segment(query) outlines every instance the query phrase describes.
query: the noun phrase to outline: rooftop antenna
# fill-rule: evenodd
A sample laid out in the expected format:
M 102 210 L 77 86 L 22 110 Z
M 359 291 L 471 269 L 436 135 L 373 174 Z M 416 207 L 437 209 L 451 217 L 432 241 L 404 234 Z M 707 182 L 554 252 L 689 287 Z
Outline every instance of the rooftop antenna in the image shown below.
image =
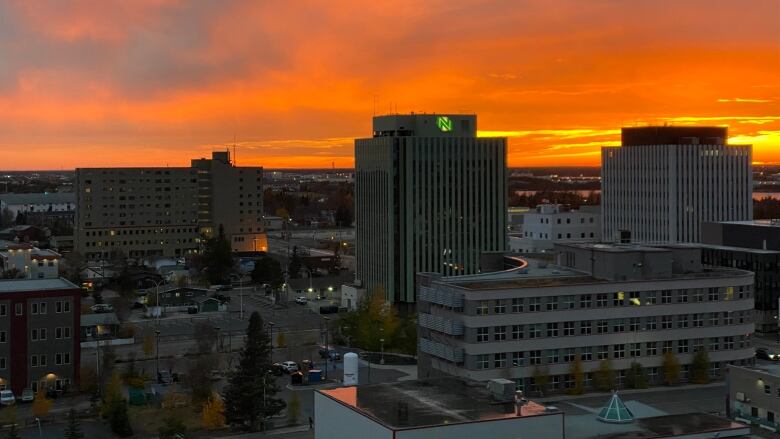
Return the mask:
M 236 153 L 236 135 L 234 131 L 233 153 L 233 165 L 236 166 L 237 166 Z

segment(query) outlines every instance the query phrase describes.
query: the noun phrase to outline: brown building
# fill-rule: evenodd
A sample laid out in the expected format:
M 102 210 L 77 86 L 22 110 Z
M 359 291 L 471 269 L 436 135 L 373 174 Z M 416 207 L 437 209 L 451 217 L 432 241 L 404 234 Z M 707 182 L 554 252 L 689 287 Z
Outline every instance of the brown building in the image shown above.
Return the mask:
M 80 289 L 65 279 L 6 280 L 0 281 L 0 388 L 10 388 L 18 397 L 26 387 L 36 391 L 40 388 L 62 390 L 73 384 L 77 384 L 80 361 Z
M 105 259 L 121 252 L 131 258 L 158 257 L 179 257 L 198 252 L 201 236 L 213 236 L 221 226 L 235 251 L 262 251 L 267 247 L 262 224 L 262 167 L 238 167 L 230 161 L 229 152 L 214 152 L 211 159 L 194 159 L 191 167 L 157 168 L 80 168 L 76 170 L 77 211 L 75 225 L 75 249 L 89 260 Z

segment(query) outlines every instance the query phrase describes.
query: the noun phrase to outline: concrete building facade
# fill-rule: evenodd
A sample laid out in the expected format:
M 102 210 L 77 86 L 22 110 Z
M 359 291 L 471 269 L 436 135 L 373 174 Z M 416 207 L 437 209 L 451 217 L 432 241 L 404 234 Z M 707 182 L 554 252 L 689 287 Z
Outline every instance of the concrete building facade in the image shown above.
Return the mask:
M 158 257 L 181 257 L 198 252 L 201 236 L 214 237 L 221 224 L 234 251 L 244 251 L 266 246 L 262 225 L 262 167 L 239 167 L 231 163 L 228 152 L 214 152 L 211 159 L 193 159 L 191 167 L 155 168 L 80 168 L 76 170 L 77 217 L 74 230 L 75 249 L 90 260 L 104 259 L 120 252 L 130 258 Z
M 582 206 L 578 209 L 570 209 L 567 205 L 549 204 L 538 205 L 534 210 L 523 215 L 522 230 L 519 235 L 510 237 L 509 244 L 511 251 L 522 253 L 538 253 L 552 250 L 555 243 L 570 242 L 596 242 L 601 241 L 600 206 Z
M 629 231 L 632 241 L 646 243 L 700 242 L 702 221 L 752 220 L 752 147 L 748 145 L 727 145 L 727 129 L 720 127 L 665 127 L 622 128 L 622 146 L 602 148 L 602 206 L 603 240 L 616 242 L 619 231 Z
M 80 369 L 80 305 L 81 293 L 78 287 L 63 279 L 6 280 L 0 281 L 0 387 L 11 388 L 18 397 L 24 388 L 65 390 L 69 385 L 77 383 Z
M 766 429 L 775 432 L 780 431 L 780 368 L 775 364 L 751 367 L 729 366 L 728 371 L 729 376 L 728 385 L 728 408 L 730 416 L 738 421 L 761 426 Z
M 415 274 L 422 271 L 439 272 L 446 275 L 477 273 L 481 251 L 504 251 L 506 244 L 506 138 L 476 138 L 476 115 L 417 115 L 378 116 L 373 119 L 373 138 L 355 140 L 356 178 L 356 275 L 369 291 L 381 284 L 389 301 L 403 303 L 415 303 Z
M 14 270 L 18 272 L 18 277 L 28 279 L 51 279 L 59 277 L 59 270 L 61 255 L 58 253 L 48 249 L 40 249 L 28 244 L 11 244 L 3 248 L 0 245 L 0 272 L 6 272 Z
M 574 385 L 571 367 L 577 357 L 582 361 L 585 389 L 593 386 L 593 374 L 603 360 L 609 360 L 616 373 L 618 389 L 625 385 L 626 372 L 635 361 L 645 369 L 650 384 L 661 383 L 663 355 L 667 352 L 674 354 L 682 366 L 681 377 L 686 381 L 695 351 L 702 349 L 708 350 L 711 377 L 721 377 L 726 364 L 751 364 L 754 353 L 749 340 L 753 330 L 753 274 L 742 270 L 721 268 L 703 269 L 699 248 L 679 245 L 663 248 L 598 244 L 556 244 L 557 265 L 531 261 L 509 270 L 470 276 L 441 277 L 437 274 L 419 274 L 418 330 L 419 344 L 418 375 L 422 378 L 444 373 L 482 381 L 504 377 L 515 381 L 519 390 L 538 390 L 534 381 L 535 371 L 543 370 L 549 377 L 548 391 L 562 391 Z

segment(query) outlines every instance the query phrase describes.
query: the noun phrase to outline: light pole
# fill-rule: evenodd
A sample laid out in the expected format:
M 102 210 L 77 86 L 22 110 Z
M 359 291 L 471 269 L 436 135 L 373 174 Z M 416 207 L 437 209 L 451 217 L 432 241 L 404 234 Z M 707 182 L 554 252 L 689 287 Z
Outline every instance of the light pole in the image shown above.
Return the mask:
M 158 383 L 160 378 L 159 369 L 159 342 L 160 332 L 159 330 L 155 330 L 156 338 L 156 371 L 157 377 Z
M 222 348 L 221 337 L 220 329 L 222 329 L 218 326 L 215 326 L 215 329 L 217 333 L 217 351 L 220 352 L 221 352 Z
M 156 289 L 156 295 L 157 317 L 157 323 L 159 327 L 160 316 L 162 311 L 162 309 L 160 304 L 159 295 L 159 286 L 165 281 L 163 280 L 158 281 L 160 282 L 154 281 L 151 282 L 155 283 Z
M 271 361 L 273 364 L 273 353 L 274 345 L 273 332 L 273 328 L 275 324 L 272 320 L 268 322 L 269 330 L 269 336 L 271 343 Z
M 42 434 L 41 423 L 39 418 L 37 417 L 34 419 L 36 420 L 39 432 L 39 436 L 41 439 L 43 438 Z
M 383 351 L 384 338 L 380 338 L 380 364 L 383 365 L 385 364 L 384 358 Z
M 322 317 L 325 327 L 323 331 L 322 335 L 324 335 L 325 345 L 326 356 L 325 361 L 326 359 L 325 370 L 325 380 L 329 379 L 328 378 L 328 373 L 330 354 L 330 348 L 328 344 L 328 330 L 329 318 L 323 315 Z

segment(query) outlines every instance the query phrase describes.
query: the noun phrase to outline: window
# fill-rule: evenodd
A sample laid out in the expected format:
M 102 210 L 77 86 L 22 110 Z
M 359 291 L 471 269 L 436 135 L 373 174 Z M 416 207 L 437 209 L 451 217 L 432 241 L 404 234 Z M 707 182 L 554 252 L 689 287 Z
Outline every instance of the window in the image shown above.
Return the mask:
M 37 367 L 38 365 L 38 356 L 36 355 L 32 355 L 31 357 L 30 366 L 33 367 Z
M 662 353 L 666 354 L 667 353 L 671 353 L 673 350 L 673 342 L 669 340 L 663 342 Z
M 645 345 L 646 351 L 646 355 L 649 356 L 653 356 L 657 355 L 657 342 L 647 342 Z
M 596 306 L 599 307 L 606 307 L 607 305 L 607 294 L 597 294 L 596 299 Z
M 723 312 L 723 325 L 729 325 L 733 324 L 733 313 L 731 312 Z
M 734 296 L 734 288 L 732 287 L 727 287 L 726 289 L 726 293 L 724 299 L 725 300 L 733 300 Z
M 695 339 L 693 342 L 693 350 L 694 352 L 698 352 L 704 349 L 704 340 L 702 339 Z
M 541 363 L 541 352 L 540 350 L 536 350 L 534 351 L 530 351 L 529 360 L 530 364 L 533 365 L 540 365 Z
M 710 326 L 718 326 L 719 322 L 719 317 L 717 312 L 712 312 L 714 313 L 710 313 Z
M 719 338 L 717 337 L 711 337 L 709 340 L 709 345 L 708 350 L 712 352 L 720 350 L 719 349 Z
M 39 357 L 39 365 L 42 366 L 46 366 L 47 364 L 47 356 L 44 354 L 40 354 Z
M 62 337 L 62 328 L 60 327 L 56 327 L 55 330 L 55 339 L 61 339 Z
M 684 289 L 682 289 L 678 291 L 678 303 L 687 303 L 688 301 L 688 291 Z
M 685 314 L 677 316 L 677 328 L 687 328 L 688 326 L 688 315 Z
M 559 353 L 558 349 L 552 349 L 547 351 L 547 363 L 550 364 L 554 364 L 559 362 Z
M 608 331 L 608 321 L 606 320 L 601 320 L 597 322 L 597 332 L 598 334 L 607 333 Z
M 704 300 L 704 293 L 703 289 L 699 288 L 698 288 L 694 290 L 694 301 L 697 302 L 703 302 Z
M 69 313 L 70 311 L 70 305 L 71 305 L 70 301 L 66 300 L 67 301 L 63 301 L 63 312 L 65 313 Z
M 563 362 L 571 362 L 575 360 L 575 356 L 576 356 L 574 348 L 568 348 L 564 350 Z
M 494 356 L 494 367 L 497 368 L 505 368 L 507 363 L 507 354 L 505 353 L 495 353 Z
M 732 336 L 727 336 L 729 337 L 724 337 L 724 341 L 723 346 L 724 350 L 733 350 L 734 348 L 734 337 Z
M 542 336 L 541 333 L 541 325 L 535 324 L 529 326 L 529 338 L 539 338 Z
M 712 287 L 708 289 L 708 300 L 711 301 L 718 301 L 719 299 L 719 293 L 718 288 L 714 287 Z
M 62 365 L 62 354 L 60 353 L 56 353 L 55 356 L 55 364 L 58 365 Z
M 640 292 L 636 291 L 632 291 L 631 293 L 630 291 L 629 303 L 634 306 L 640 306 L 641 304 Z
M 506 311 L 506 305 L 504 300 L 496 300 L 494 306 L 494 313 L 497 314 L 504 314 Z
M 580 357 L 582 361 L 591 361 L 593 356 L 591 347 L 583 347 L 581 350 Z
M 47 303 L 45 302 L 41 302 L 39 306 L 40 311 L 38 312 L 41 314 L 46 314 L 47 312 Z
M 613 332 L 616 333 L 620 333 L 625 331 L 625 320 L 621 319 L 615 319 L 613 323 Z
M 672 327 L 672 317 L 670 316 L 662 316 L 661 328 L 664 329 L 671 329 Z
M 0 316 L 6 316 L 7 314 L 7 305 L 5 304 L 0 304 Z
M 547 300 L 546 307 L 547 311 L 553 311 L 558 309 L 558 298 L 555 296 L 551 296 L 547 298 Z
M 529 310 L 531 312 L 537 312 L 541 310 L 541 298 L 537 297 L 535 297 L 530 299 Z
M 494 327 L 494 340 L 497 341 L 502 341 L 506 340 L 506 327 L 504 326 L 498 326 Z
M 655 291 L 651 291 L 646 293 L 646 303 L 649 305 L 653 305 L 657 304 L 657 298 L 656 293 Z
M 557 337 L 558 335 L 558 323 L 547 323 L 547 337 Z
M 7 341 L 7 332 L 5 331 L 0 331 L 0 343 L 6 343 Z
M 592 296 L 589 294 L 585 294 L 587 295 L 582 295 L 580 298 L 580 308 L 591 308 L 592 306 Z
M 488 369 L 489 367 L 489 355 L 486 354 L 476 355 L 476 365 L 477 369 Z
M 514 340 L 523 339 L 524 337 L 524 326 L 522 325 L 512 325 L 512 339 Z
M 487 342 L 489 339 L 489 328 L 487 327 L 479 327 L 481 328 L 477 328 L 477 342 Z
M 513 298 L 512 301 L 512 312 L 514 313 L 518 313 L 523 312 L 523 299 L 521 298 Z
M 523 366 L 524 364 L 524 353 L 522 352 L 513 352 L 512 355 L 512 366 Z
M 38 335 L 38 329 L 32 329 L 31 332 L 31 340 L 33 341 L 37 341 L 39 336 Z
M 64 327 L 63 330 L 64 334 L 64 338 L 69 339 L 71 338 L 71 328 L 69 327 Z
M 702 327 L 703 325 L 703 321 L 702 314 L 693 314 L 693 327 Z
M 652 367 L 648 369 L 648 378 L 651 383 L 655 382 L 658 376 L 659 372 L 657 367 Z
M 36 302 L 32 302 L 31 305 L 31 314 L 35 315 L 38 314 L 38 303 Z
M 614 293 L 613 294 L 613 306 L 622 306 L 625 298 L 625 293 L 623 292 L 616 292 Z
M 62 313 L 63 311 L 63 303 L 62 301 L 58 301 L 56 302 L 55 303 L 55 313 Z
M 477 303 L 476 314 L 479 315 L 487 315 L 488 313 L 488 302 L 486 301 L 481 301 Z
M 661 303 L 664 304 L 670 304 L 672 301 L 672 291 L 668 290 L 663 290 L 665 291 L 662 291 L 661 299 Z
M 656 330 L 657 328 L 657 321 L 656 317 L 650 317 L 646 318 L 646 329 L 649 330 Z
M 623 344 L 616 344 L 618 345 L 614 345 L 613 353 L 613 357 L 616 358 L 624 358 L 625 354 L 625 345 Z
M 587 335 L 591 334 L 592 328 L 592 322 L 590 321 L 583 321 L 581 322 L 580 323 L 580 331 L 581 335 Z
M 631 343 L 629 349 L 629 355 L 632 357 L 637 357 L 641 356 L 641 343 Z
M 40 340 L 46 340 L 47 338 L 47 332 L 46 328 L 40 328 L 39 333 Z
M 5 370 L 7 367 L 7 361 L 5 357 L 1 357 L 3 358 L 0 358 L 0 369 Z
M 569 322 L 564 322 L 564 326 L 563 333 L 564 336 L 571 336 L 575 335 L 574 322 L 572 321 L 567 321 Z
M 689 347 L 689 345 L 688 340 L 678 340 L 677 345 L 677 352 L 680 353 L 688 353 Z
M 573 296 L 564 296 L 564 301 L 563 308 L 566 309 L 574 309 L 575 307 L 575 297 Z
M 597 359 L 599 360 L 603 360 L 608 358 L 609 352 L 609 346 L 607 345 L 602 345 L 598 347 L 597 355 Z

